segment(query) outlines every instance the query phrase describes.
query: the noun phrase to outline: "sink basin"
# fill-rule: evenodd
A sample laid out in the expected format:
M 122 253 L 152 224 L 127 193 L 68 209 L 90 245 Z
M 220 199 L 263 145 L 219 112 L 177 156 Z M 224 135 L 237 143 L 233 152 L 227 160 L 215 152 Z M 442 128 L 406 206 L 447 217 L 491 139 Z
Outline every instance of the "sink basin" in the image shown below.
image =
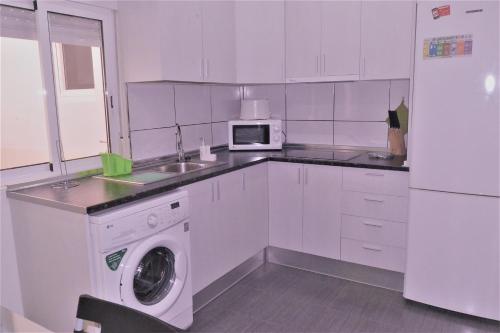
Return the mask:
M 174 162 L 167 164 L 163 165 L 153 168 L 153 170 L 161 172 L 172 173 L 186 173 L 204 169 L 223 164 L 222 163 L 204 162 Z

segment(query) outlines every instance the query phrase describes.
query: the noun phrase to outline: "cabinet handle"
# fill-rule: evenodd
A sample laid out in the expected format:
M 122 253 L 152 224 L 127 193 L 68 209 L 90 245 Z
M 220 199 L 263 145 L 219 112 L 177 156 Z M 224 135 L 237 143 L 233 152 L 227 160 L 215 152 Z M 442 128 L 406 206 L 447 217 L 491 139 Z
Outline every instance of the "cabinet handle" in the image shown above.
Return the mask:
M 308 183 L 308 169 L 306 166 L 305 171 L 305 179 L 304 181 L 306 186 Z
M 205 78 L 206 80 L 209 76 L 209 60 L 207 59 L 205 59 Z
M 302 169 L 298 168 L 298 183 L 300 186 L 301 182 L 301 170 Z
M 247 174 L 243 173 L 243 191 L 246 191 L 246 175 Z
M 212 181 L 211 186 L 211 195 L 212 193 L 211 201 L 214 202 L 215 202 L 215 197 L 214 188 L 214 184 Z
M 383 203 L 384 201 L 385 200 L 370 198 L 364 198 L 364 200 L 370 202 Z
M 363 224 L 369 226 L 378 227 L 376 228 L 381 228 L 384 226 L 380 223 L 371 222 L 367 221 L 363 221 Z
M 382 252 L 382 248 L 376 246 L 366 245 L 362 245 L 362 249 L 363 248 L 367 250 L 380 252 L 381 250 Z
M 319 73 L 319 56 L 316 56 L 316 73 Z
M 326 74 L 326 57 L 324 53 L 322 56 L 323 59 L 322 72 Z
M 383 177 L 386 175 L 379 173 L 371 173 L 369 172 L 364 174 L 367 176 L 374 176 L 379 177 Z
M 363 61 L 362 72 L 363 77 L 365 76 L 366 72 L 366 57 L 363 57 Z
M 220 200 L 221 196 L 220 189 L 220 184 L 218 180 L 217 182 L 217 200 L 221 201 Z
M 204 75 L 204 60 L 202 57 L 200 60 L 200 78 L 203 79 Z

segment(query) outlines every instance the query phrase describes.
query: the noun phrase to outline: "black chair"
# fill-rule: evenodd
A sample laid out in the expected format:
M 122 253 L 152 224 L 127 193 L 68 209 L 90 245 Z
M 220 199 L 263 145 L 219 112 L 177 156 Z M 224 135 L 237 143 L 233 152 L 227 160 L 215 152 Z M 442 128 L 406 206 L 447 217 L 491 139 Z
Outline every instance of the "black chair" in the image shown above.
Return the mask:
M 162 321 L 152 316 L 128 307 L 107 301 L 87 295 L 80 295 L 79 300 L 76 318 L 77 318 L 74 333 L 84 333 L 83 328 L 83 320 L 94 322 L 100 324 L 101 328 L 101 333 L 124 333 L 128 332 L 132 333 L 147 332 L 181 332 L 183 331 Z

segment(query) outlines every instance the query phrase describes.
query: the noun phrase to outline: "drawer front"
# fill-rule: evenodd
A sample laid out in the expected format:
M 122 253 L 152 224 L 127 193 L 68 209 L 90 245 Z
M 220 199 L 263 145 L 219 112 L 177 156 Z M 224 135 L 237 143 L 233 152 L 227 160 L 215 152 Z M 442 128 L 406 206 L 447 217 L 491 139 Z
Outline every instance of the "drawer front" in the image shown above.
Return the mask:
M 409 193 L 409 176 L 408 172 L 390 171 L 369 169 L 349 168 L 343 168 L 343 188 L 344 190 L 383 194 L 408 197 Z
M 374 219 L 347 215 L 342 215 L 342 223 L 341 236 L 346 238 L 376 243 L 384 245 L 406 248 L 406 225 L 405 223 Z
M 394 271 L 404 272 L 405 268 L 406 252 L 404 248 L 393 247 L 367 242 L 342 238 L 341 243 L 341 259 L 344 261 L 356 263 L 369 266 L 381 268 Z
M 342 194 L 342 205 L 341 210 L 343 214 L 387 220 L 393 221 L 406 222 L 408 218 L 408 198 L 404 197 L 391 196 L 376 194 L 363 193 L 359 192 L 343 191 Z

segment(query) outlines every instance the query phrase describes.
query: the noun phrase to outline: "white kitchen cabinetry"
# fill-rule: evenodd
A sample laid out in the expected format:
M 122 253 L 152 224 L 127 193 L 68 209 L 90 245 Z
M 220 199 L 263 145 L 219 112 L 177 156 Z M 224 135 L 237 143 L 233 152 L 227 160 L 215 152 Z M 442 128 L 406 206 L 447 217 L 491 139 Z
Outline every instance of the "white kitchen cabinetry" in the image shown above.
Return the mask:
M 270 231 L 269 238 L 269 245 L 282 248 L 309 253 L 335 259 L 340 259 L 340 203 L 341 181 L 341 168 L 337 167 L 289 163 L 271 162 L 269 166 L 269 227 Z
M 266 165 L 262 164 L 226 174 L 186 186 L 190 201 L 190 220 L 193 294 L 198 292 L 267 246 L 268 242 L 267 195 L 267 178 Z
M 333 166 L 314 165 L 304 164 L 304 186 L 303 209 L 303 228 L 302 251 L 308 253 L 334 259 L 340 259 L 340 233 L 341 225 L 340 214 L 342 175 L 342 168 Z
M 361 48 L 360 67 L 361 69 L 360 78 L 364 80 L 377 79 L 386 79 L 409 78 L 410 76 L 415 24 L 416 1 L 363 1 L 361 12 Z
M 292 1 L 286 3 L 286 73 L 288 82 L 354 80 L 359 78 L 359 45 L 361 5 L 360 1 L 326 1 L 322 2 L 314 1 Z
M 208 2 L 192 1 L 120 1 L 118 5 L 117 20 L 118 42 L 120 50 L 120 64 L 124 82 L 167 80 L 186 81 L 235 82 L 235 72 L 234 3 L 230 1 L 212 1 Z
M 269 245 L 290 250 L 301 251 L 302 247 L 302 217 L 303 187 L 302 178 L 303 168 L 302 164 L 292 163 L 270 162 L 268 166 L 269 178 Z
M 284 1 L 236 1 L 235 6 L 236 42 L 236 56 L 237 78 L 237 83 L 284 83 L 285 56 L 285 40 Z
M 395 171 L 349 168 L 343 168 L 342 193 L 342 203 L 341 260 L 397 271 L 404 273 L 406 253 L 406 234 L 408 215 L 408 173 Z

